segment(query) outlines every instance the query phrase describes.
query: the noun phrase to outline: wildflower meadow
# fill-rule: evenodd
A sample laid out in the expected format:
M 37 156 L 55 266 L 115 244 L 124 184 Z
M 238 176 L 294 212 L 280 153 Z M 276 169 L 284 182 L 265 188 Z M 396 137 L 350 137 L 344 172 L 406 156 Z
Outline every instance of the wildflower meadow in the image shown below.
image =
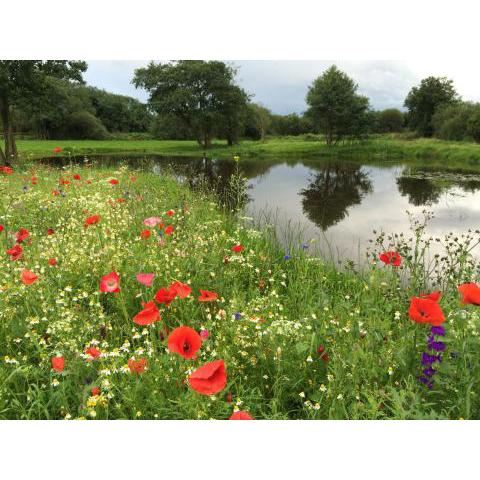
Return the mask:
M 425 234 L 429 218 L 412 220 L 411 236 L 379 234 L 371 243 L 364 269 L 347 263 L 341 269 L 312 254 L 312 243 L 293 242 L 282 246 L 267 227 L 260 228 L 238 211 L 222 208 L 212 192 L 191 189 L 172 177 L 120 166 L 113 168 L 73 165 L 60 169 L 35 164 L 1 168 L 0 177 L 0 419 L 438 419 L 479 418 L 480 293 L 477 264 L 473 255 L 479 232 L 467 232 L 461 237 L 432 238 Z

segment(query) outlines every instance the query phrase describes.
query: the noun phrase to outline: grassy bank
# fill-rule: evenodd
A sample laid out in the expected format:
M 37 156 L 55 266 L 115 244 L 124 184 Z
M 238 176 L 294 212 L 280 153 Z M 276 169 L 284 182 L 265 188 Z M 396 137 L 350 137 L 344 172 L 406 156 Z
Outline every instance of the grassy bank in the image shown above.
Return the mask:
M 308 258 L 308 245 L 292 245 L 288 257 L 271 237 L 221 212 L 209 196 L 192 192 L 167 177 L 122 169 L 79 169 L 59 172 L 41 167 L 34 171 L 0 174 L 0 241 L 0 418 L 33 419 L 55 418 L 226 419 L 236 410 L 247 411 L 256 419 L 286 419 L 479 418 L 479 316 L 475 306 L 459 307 L 455 282 L 473 279 L 473 272 L 463 254 L 460 267 L 452 260 L 450 274 L 439 273 L 444 293 L 440 304 L 446 315 L 446 349 L 431 391 L 417 380 L 422 371 L 421 354 L 425 350 L 429 326 L 408 319 L 409 297 L 427 289 L 426 271 L 408 255 L 417 250 L 409 243 L 394 245 L 405 257 L 401 267 L 383 266 L 375 253 L 372 268 L 363 273 L 337 271 L 316 259 Z M 223 359 L 226 371 L 226 382 L 213 396 L 198 393 L 189 377 L 198 367 Z M 188 326 L 202 334 L 202 344 L 195 357 L 188 359 L 170 351 L 166 340 L 178 326 Z M 134 323 L 145 305 L 176 280 L 192 289 L 185 298 L 175 297 L 168 306 L 160 301 L 140 317 L 156 319 L 149 326 Z M 115 271 L 121 280 L 119 293 L 100 292 L 101 277 Z M 151 287 L 137 281 L 138 273 L 156 274 Z M 144 219 L 154 216 L 162 217 L 163 225 L 145 226 Z M 32 283 L 21 280 L 25 269 L 39 277 Z M 216 293 L 210 301 L 202 301 L 201 289 Z M 57 371 L 52 366 L 52 359 L 64 358 L 63 371 L 55 359 Z M 17 243 L 24 251 L 6 254 Z
M 393 136 L 379 136 L 365 142 L 327 147 L 323 142 L 305 139 L 301 137 L 273 138 L 264 142 L 244 141 L 239 145 L 232 147 L 226 146 L 224 142 L 215 142 L 208 155 L 221 158 L 230 158 L 236 154 L 246 157 L 266 157 L 270 156 L 283 157 L 293 156 L 326 157 L 357 157 L 373 159 L 401 159 L 407 161 L 426 160 L 443 165 L 476 167 L 480 165 L 480 145 L 460 142 L 449 142 L 432 139 L 407 140 Z M 50 141 L 20 140 L 17 145 L 22 158 L 36 158 L 44 156 L 54 156 L 53 149 L 59 146 L 66 152 L 71 152 L 76 155 L 107 153 L 130 154 L 153 154 L 173 156 L 201 156 L 203 152 L 194 141 L 121 140 L 99 141 L 72 141 L 68 140 Z

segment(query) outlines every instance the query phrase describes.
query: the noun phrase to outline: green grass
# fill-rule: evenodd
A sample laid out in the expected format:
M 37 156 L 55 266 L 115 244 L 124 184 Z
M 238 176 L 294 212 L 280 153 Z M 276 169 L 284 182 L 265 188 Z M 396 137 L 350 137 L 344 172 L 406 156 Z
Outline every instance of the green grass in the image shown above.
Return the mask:
M 474 280 L 474 272 L 463 255 L 460 265 L 447 270 L 437 265 L 444 293 L 441 304 L 447 318 L 447 348 L 431 392 L 416 380 L 429 327 L 412 322 L 407 315 L 410 295 L 428 290 L 430 280 L 419 260 L 419 249 L 407 242 L 394 245 L 405 258 L 399 270 L 384 266 L 377 261 L 364 272 L 338 271 L 318 259 L 313 259 L 297 244 L 290 245 L 291 258 L 287 260 L 271 232 L 259 232 L 245 221 L 219 211 L 213 198 L 198 192 L 193 193 L 170 178 L 145 172 L 89 168 L 61 171 L 61 176 L 72 183 L 59 186 L 59 171 L 35 167 L 37 184 L 32 186 L 28 170 L 0 176 L 0 224 L 6 227 L 0 235 L 0 419 L 92 418 L 101 419 L 226 419 L 237 408 L 247 411 L 256 419 L 295 419 L 480 418 L 479 314 L 475 307 L 459 307 L 456 281 Z M 191 285 L 191 296 L 174 300 L 169 307 L 159 306 L 162 320 L 144 328 L 133 323 L 133 318 L 161 287 L 167 287 L 175 279 Z M 214 396 L 202 396 L 191 389 L 186 381 L 190 371 L 212 360 L 224 359 L 228 377 L 227 386 Z M 189 360 L 168 352 L 166 335 L 179 325 L 187 325 L 198 331 L 206 328 L 209 333 L 195 359 Z M 143 218 L 158 215 L 175 228 L 172 236 L 162 235 L 154 228 L 150 238 L 142 240 Z M 23 244 L 23 258 L 13 261 L 4 252 L 15 243 L 14 233 L 24 227 L 31 235 Z M 100 293 L 100 278 L 113 270 L 120 275 L 121 294 Z M 131 357 L 148 359 L 148 369 L 140 375 L 131 374 L 126 364 Z M 197 300 L 200 288 L 218 293 L 218 301 L 203 304 Z M 136 273 L 156 273 L 151 289 L 136 282 Z M 26 267 L 38 275 L 36 283 L 24 286 L 19 277 Z M 56 354 L 65 356 L 65 370 L 56 374 L 49 363 Z M 94 344 L 103 354 L 91 362 L 82 353 Z M 101 222 L 85 229 L 84 220 L 90 215 L 101 214 Z M 241 254 L 233 254 L 230 248 L 238 243 L 245 247 Z M 94 386 L 102 391 L 96 398 L 90 394 Z M 164 213 L 171 208 L 176 212 L 170 219 Z M 115 187 L 107 181 L 113 177 L 120 181 Z M 52 257 L 59 262 L 54 267 L 47 263 Z M 321 345 L 328 358 L 316 353 Z M 61 189 L 65 195 L 52 195 L 52 191 Z M 388 238 L 378 240 L 388 249 Z M 81 174 L 81 180 L 73 180 L 74 173 Z M 56 233 L 47 236 L 49 227 Z
M 229 147 L 223 142 L 216 141 L 207 155 L 222 158 L 230 158 L 236 154 L 247 157 L 344 157 L 382 161 L 399 159 L 411 162 L 426 160 L 433 164 L 454 167 L 480 167 L 480 145 L 466 142 L 449 142 L 433 139 L 424 139 L 406 140 L 399 136 L 376 136 L 364 142 L 327 147 L 323 142 L 306 139 L 302 137 L 272 138 L 263 142 L 243 141 L 237 146 Z M 195 141 L 120 140 L 92 141 L 60 140 L 56 141 L 18 140 L 18 149 L 23 158 L 36 158 L 44 156 L 54 156 L 53 148 L 59 146 L 76 155 L 109 153 L 128 154 L 154 154 L 172 156 L 201 156 L 203 152 Z

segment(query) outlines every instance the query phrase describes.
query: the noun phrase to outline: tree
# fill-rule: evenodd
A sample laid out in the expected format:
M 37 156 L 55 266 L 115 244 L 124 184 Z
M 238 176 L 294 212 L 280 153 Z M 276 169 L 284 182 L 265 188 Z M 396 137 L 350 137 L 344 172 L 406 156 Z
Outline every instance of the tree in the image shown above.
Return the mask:
M 307 94 L 306 100 L 309 107 L 307 114 L 325 135 L 326 143 L 331 146 L 346 136 L 356 136 L 363 133 L 369 121 L 369 102 L 367 98 L 356 93 L 358 86 L 343 72 L 333 65 L 314 81 Z
M 453 85 L 453 82 L 445 77 L 429 77 L 422 80 L 419 86 L 413 87 L 410 91 L 405 100 L 404 105 L 408 110 L 408 125 L 419 132 L 422 136 L 431 137 L 435 131 L 432 122 L 433 116 L 438 109 L 447 104 L 452 104 L 460 100 Z
M 404 115 L 399 109 L 392 108 L 377 112 L 376 125 L 377 131 L 380 133 L 386 133 L 399 132 L 403 130 L 404 124 Z
M 46 79 L 51 76 L 79 83 L 83 82 L 82 74 L 87 68 L 87 63 L 82 61 L 30 60 L 25 61 L 19 60 L 2 60 L 0 64 L 0 117 L 3 129 L 4 143 L 4 153 L 0 148 L 0 159 L 5 163 L 17 157 L 17 150 L 12 125 L 12 113 L 14 108 L 25 104 L 30 101 L 34 102 L 36 98 L 41 96 L 42 92 L 46 86 Z
M 272 116 L 270 111 L 262 105 L 254 103 L 248 104 L 248 109 L 245 121 L 244 132 L 247 137 L 257 140 L 263 141 L 272 122 Z
M 110 132 L 146 132 L 150 126 L 152 116 L 147 106 L 136 99 L 128 96 L 114 94 L 94 87 L 86 87 L 96 116 Z
M 137 88 L 142 87 L 150 94 L 149 103 L 152 109 L 160 115 L 172 115 L 180 119 L 187 127 L 193 131 L 200 146 L 205 149 L 209 148 L 214 134 L 228 117 L 230 121 L 233 113 L 242 103 L 239 97 L 247 98 L 246 94 L 234 82 L 236 72 L 235 68 L 219 61 L 211 61 L 184 60 L 157 64 L 151 62 L 148 67 L 135 70 L 133 83 Z
M 464 140 L 471 141 L 480 142 L 480 104 L 469 102 L 459 102 L 452 104 L 445 104 L 438 108 L 432 119 L 432 124 L 435 136 L 442 139 L 460 141 Z

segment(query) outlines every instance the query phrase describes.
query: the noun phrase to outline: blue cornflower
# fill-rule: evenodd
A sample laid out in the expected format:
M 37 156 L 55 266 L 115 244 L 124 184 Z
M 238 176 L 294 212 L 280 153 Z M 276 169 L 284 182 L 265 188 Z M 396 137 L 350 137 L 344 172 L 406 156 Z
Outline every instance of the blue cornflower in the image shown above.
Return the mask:
M 306 243 L 302 243 L 302 249 L 305 250 L 309 248 L 309 245 Z
M 235 320 L 239 320 L 241 317 L 242 316 L 240 312 L 235 312 L 234 315 Z
M 289 254 L 287 254 L 283 256 L 284 260 L 288 260 L 292 258 L 291 257 Z

